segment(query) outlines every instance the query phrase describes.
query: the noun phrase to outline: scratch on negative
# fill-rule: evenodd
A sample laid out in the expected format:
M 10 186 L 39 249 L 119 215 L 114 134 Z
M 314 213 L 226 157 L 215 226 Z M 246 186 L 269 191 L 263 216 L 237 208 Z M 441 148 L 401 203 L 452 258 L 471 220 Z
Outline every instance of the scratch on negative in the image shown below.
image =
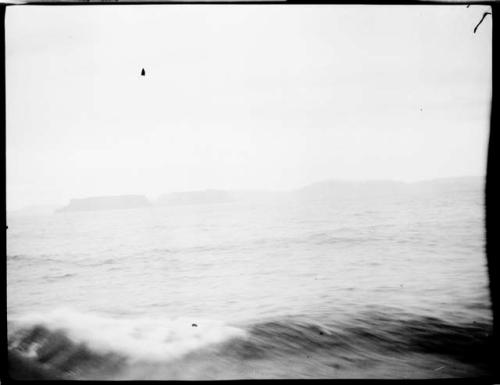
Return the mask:
M 474 29 L 474 32 L 475 34 L 479 26 L 483 21 L 487 15 L 491 15 L 491 12 L 484 12 L 482 17 L 481 19 Z

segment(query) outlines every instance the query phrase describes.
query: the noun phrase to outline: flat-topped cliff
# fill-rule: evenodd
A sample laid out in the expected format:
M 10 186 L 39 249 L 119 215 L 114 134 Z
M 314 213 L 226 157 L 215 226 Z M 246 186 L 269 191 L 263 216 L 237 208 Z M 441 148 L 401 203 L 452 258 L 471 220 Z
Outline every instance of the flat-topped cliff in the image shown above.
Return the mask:
M 58 212 L 85 211 L 106 210 L 138 208 L 151 206 L 151 204 L 145 196 L 139 195 L 121 195 L 119 196 L 104 196 L 92 197 L 77 199 L 72 199 L 68 205 L 56 211 Z

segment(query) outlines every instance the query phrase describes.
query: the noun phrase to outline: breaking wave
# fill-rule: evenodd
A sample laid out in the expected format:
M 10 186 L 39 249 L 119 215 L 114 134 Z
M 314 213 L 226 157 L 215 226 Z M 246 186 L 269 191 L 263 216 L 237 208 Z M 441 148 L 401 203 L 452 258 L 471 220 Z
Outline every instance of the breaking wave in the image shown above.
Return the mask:
M 300 357 L 304 354 L 347 362 L 357 359 L 372 359 L 417 353 L 423 355 L 437 355 L 482 368 L 487 375 L 491 364 L 491 324 L 478 322 L 454 324 L 432 317 L 408 317 L 399 319 L 378 313 L 363 314 L 347 322 L 332 324 L 316 323 L 295 318 L 283 318 L 239 326 L 232 326 L 215 320 L 123 318 L 84 313 L 68 310 L 58 310 L 45 314 L 31 314 L 9 320 L 9 357 L 11 364 L 30 368 L 36 372 L 32 377 L 41 378 L 120 378 L 120 374 L 132 367 L 150 368 L 142 371 L 133 370 L 132 379 L 142 379 L 145 372 L 151 372 L 151 367 L 163 367 L 162 378 L 169 379 L 167 367 L 187 360 L 194 355 L 198 357 L 195 361 L 216 357 L 225 365 L 229 362 L 251 362 L 279 360 L 287 362 L 294 357 Z
M 133 362 L 145 361 L 152 362 L 163 362 L 175 359 L 208 345 L 220 343 L 235 337 L 244 338 L 246 334 L 243 330 L 212 320 L 173 319 L 121 318 L 79 312 L 66 309 L 60 309 L 44 314 L 32 314 L 8 319 L 9 351 L 22 357 L 43 365 L 45 369 L 55 370 L 63 374 L 80 373 L 82 367 L 104 366 L 109 369 Z

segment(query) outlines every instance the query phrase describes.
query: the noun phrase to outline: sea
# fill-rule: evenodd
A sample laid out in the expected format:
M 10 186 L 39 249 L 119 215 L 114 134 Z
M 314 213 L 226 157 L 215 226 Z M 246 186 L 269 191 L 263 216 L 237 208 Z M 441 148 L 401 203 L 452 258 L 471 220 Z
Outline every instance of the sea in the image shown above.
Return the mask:
M 8 345 L 12 378 L 46 378 L 92 380 L 201 380 L 287 378 L 431 378 L 486 377 L 491 374 L 492 360 L 488 352 L 491 345 L 492 319 L 485 249 L 485 228 L 484 185 L 480 184 L 467 188 L 443 188 L 416 194 L 389 194 L 370 197 L 348 196 L 332 199 L 276 198 L 217 203 L 154 206 L 136 209 L 33 214 L 8 213 L 7 248 L 7 291 Z

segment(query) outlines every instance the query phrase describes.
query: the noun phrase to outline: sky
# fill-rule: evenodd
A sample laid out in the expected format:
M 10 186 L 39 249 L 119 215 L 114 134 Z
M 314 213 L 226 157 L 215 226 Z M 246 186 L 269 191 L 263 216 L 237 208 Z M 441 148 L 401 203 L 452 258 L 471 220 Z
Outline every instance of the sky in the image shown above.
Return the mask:
M 485 174 L 490 112 L 492 20 L 488 15 L 474 35 L 473 30 L 488 6 L 464 6 L 218 5 L 184 5 L 114 6 L 10 6 L 6 12 L 7 209 L 16 209 L 31 205 L 66 204 L 70 199 L 101 195 L 142 194 L 153 198 L 165 192 L 207 189 L 254 189 L 287 190 L 327 179 L 385 179 L 407 181 Z M 143 67 L 147 76 L 139 76 Z

